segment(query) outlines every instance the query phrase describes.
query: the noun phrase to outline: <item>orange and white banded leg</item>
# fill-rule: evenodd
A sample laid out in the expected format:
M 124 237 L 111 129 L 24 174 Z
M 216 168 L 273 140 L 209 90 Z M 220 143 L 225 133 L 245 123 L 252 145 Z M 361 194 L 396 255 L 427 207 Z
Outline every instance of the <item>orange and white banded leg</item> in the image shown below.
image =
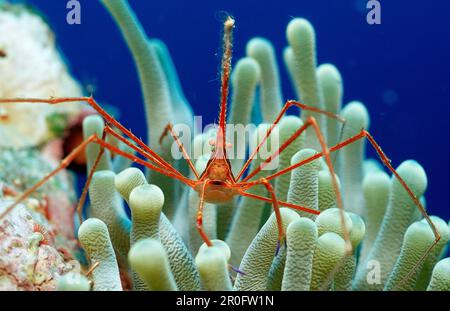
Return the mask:
M 201 177 L 199 175 L 195 168 L 195 166 L 192 161 L 187 152 L 183 144 L 180 140 L 178 136 L 174 131 L 171 123 L 168 123 L 164 129 L 159 139 L 159 144 L 162 144 L 163 139 L 170 133 L 170 134 L 178 146 L 180 151 L 182 152 L 183 156 L 197 180 Z
M 180 172 L 177 170 L 149 147 L 140 139 L 136 136 L 113 117 L 104 110 L 95 100 L 92 96 L 90 97 L 67 97 L 43 99 L 37 98 L 20 98 L 4 99 L 0 99 L 0 103 L 7 104 L 32 103 L 44 103 L 52 105 L 56 105 L 64 103 L 70 103 L 85 102 L 104 118 L 105 122 L 106 123 L 115 127 L 123 134 L 128 137 L 132 140 L 141 148 L 146 152 L 151 155 L 157 165 L 163 167 L 168 171 L 176 175 L 182 176 Z
M 383 151 L 380 146 L 373 137 L 367 130 L 362 129 L 359 133 L 329 148 L 329 152 L 332 153 L 337 151 L 359 140 L 366 138 L 377 153 L 380 159 L 383 163 L 395 177 L 405 190 L 409 196 L 429 225 L 435 237 L 433 244 L 426 250 L 414 267 L 405 277 L 401 283 L 408 280 L 416 271 L 428 256 L 432 250 L 437 244 L 440 241 L 441 237 L 436 227 L 430 218 L 419 199 L 404 180 L 393 167 L 390 160 Z M 267 180 L 271 180 L 279 176 L 324 156 L 324 152 L 320 152 L 315 155 L 301 161 L 266 177 Z
M 205 180 L 202 185 L 202 186 L 200 194 L 200 199 L 197 211 L 196 223 L 196 227 L 201 237 L 205 244 L 209 247 L 213 245 L 211 241 L 205 232 L 203 226 L 203 211 L 205 200 L 204 200 L 206 188 L 209 184 L 209 180 Z
M 343 202 L 342 197 L 337 180 L 331 158 L 329 149 L 325 142 L 325 139 L 317 123 L 316 119 L 312 116 L 310 116 L 301 127 L 294 132 L 277 150 L 261 163 L 261 165 L 248 174 L 242 181 L 245 182 L 252 178 L 266 166 L 291 144 L 290 143 L 303 133 L 307 128 L 312 127 L 320 145 L 322 150 L 322 155 L 325 159 L 326 164 L 332 177 L 332 183 L 336 198 L 336 203 L 340 213 L 340 220 L 343 231 L 343 236 L 346 243 L 346 252 L 348 255 L 352 253 L 352 246 L 349 233 L 345 221 Z M 276 175 L 279 176 L 288 172 L 289 171 L 283 170 L 284 172 Z
M 89 170 L 87 179 L 84 186 L 79 200 L 78 201 L 76 211 L 77 214 L 79 219 L 79 224 L 83 223 L 82 222 L 82 215 L 84 204 L 85 203 L 89 187 L 94 174 L 98 166 L 103 155 L 104 155 L 105 147 L 101 146 L 99 151 L 90 169 Z M 101 140 L 105 141 L 106 137 L 106 127 L 104 127 Z
M 4 218 L 9 213 L 19 204 L 47 182 L 60 171 L 68 167 L 73 160 L 81 153 L 82 153 L 87 145 L 91 143 L 99 144 L 102 148 L 110 150 L 112 152 L 129 159 L 148 168 L 165 175 L 176 179 L 192 187 L 192 181 L 186 178 L 165 170 L 165 168 L 158 167 L 151 163 L 139 158 L 135 155 L 119 149 L 119 148 L 103 140 L 94 134 L 87 138 L 67 155 L 56 168 L 44 177 L 33 186 L 24 192 L 9 206 L 0 214 L 0 220 Z
M 324 115 L 330 118 L 337 120 L 342 123 L 345 123 L 345 119 L 339 116 L 328 111 L 319 109 L 311 106 L 306 105 L 297 101 L 289 100 L 285 104 L 275 119 L 270 127 L 265 134 L 256 148 L 254 149 L 238 174 L 235 180 L 239 180 L 243 175 L 256 155 L 267 140 L 271 134 L 276 125 L 278 125 L 282 118 L 284 116 L 288 109 L 295 106 L 301 109 L 313 112 Z M 286 146 L 283 149 L 290 145 L 290 143 L 296 138 L 288 138 L 289 142 L 285 142 Z M 249 179 L 247 177 L 244 181 Z M 294 133 L 291 137 L 295 135 Z
M 266 189 L 270 195 L 271 199 L 268 200 L 272 203 L 276 219 L 278 232 L 277 245 L 275 255 L 278 255 L 280 248 L 283 243 L 286 243 L 285 234 L 283 227 L 282 217 L 281 217 L 279 201 L 277 200 L 275 192 L 272 186 L 269 181 L 264 178 L 262 178 L 257 181 L 255 181 L 253 185 L 263 185 Z M 259 195 L 252 198 L 260 199 Z M 246 195 L 246 192 L 245 194 L 241 193 L 242 195 Z

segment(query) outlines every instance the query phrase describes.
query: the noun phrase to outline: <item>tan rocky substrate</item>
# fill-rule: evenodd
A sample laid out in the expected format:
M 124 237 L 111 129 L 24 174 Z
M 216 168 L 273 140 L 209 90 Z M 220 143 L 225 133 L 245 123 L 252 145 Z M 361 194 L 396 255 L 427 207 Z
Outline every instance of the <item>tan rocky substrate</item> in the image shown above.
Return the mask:
M 29 199 L 23 204 L 18 205 L 5 219 L 0 222 L 0 290 L 54 290 L 59 276 L 70 271 L 80 272 L 80 265 L 77 260 L 72 259 L 71 254 L 76 246 L 75 240 L 66 240 L 66 244 L 65 249 L 58 248 L 55 242 L 55 236 L 58 236 L 58 232 L 55 232 L 52 225 L 36 209 L 36 199 Z M 0 211 L 3 211 L 13 200 L 4 198 L 0 200 Z

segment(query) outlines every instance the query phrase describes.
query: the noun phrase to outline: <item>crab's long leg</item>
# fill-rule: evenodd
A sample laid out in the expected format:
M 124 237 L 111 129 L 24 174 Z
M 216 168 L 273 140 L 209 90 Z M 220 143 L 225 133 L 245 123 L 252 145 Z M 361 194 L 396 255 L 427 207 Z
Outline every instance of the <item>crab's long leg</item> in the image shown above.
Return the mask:
M 331 176 L 332 176 L 332 182 L 334 191 L 336 195 L 336 202 L 340 212 L 340 219 L 341 225 L 343 229 L 343 237 L 346 242 L 346 246 L 347 254 L 351 254 L 352 250 L 352 245 L 350 239 L 349 233 L 346 226 L 345 221 L 344 209 L 341 194 L 336 177 L 334 168 L 331 159 L 329 150 L 327 145 L 326 145 L 324 137 L 314 117 L 310 116 L 303 125 L 274 153 L 267 159 L 257 168 L 246 177 L 243 182 L 244 182 L 252 177 L 257 173 L 274 158 L 278 156 L 288 145 L 304 131 L 309 127 L 313 127 L 315 133 L 320 145 L 322 149 L 322 154 L 323 154 Z
M 351 256 L 353 248 L 350 238 L 350 234 L 345 221 L 345 215 L 342 198 L 338 183 L 336 177 L 334 167 L 331 160 L 329 149 L 325 142 L 325 139 L 314 117 L 310 116 L 302 126 L 274 153 L 244 179 L 243 183 L 252 177 L 258 172 L 274 158 L 275 158 L 295 139 L 304 131 L 309 127 L 313 127 L 316 136 L 322 149 L 322 153 L 325 159 L 328 168 L 332 177 L 332 181 L 333 189 L 336 195 L 336 202 L 339 209 L 339 214 L 340 222 L 346 246 L 346 256 Z M 329 276 L 330 280 L 345 262 L 343 258 L 340 263 L 338 263 Z M 270 186 L 270 182 L 266 181 Z
M 116 154 L 124 157 L 138 164 L 140 164 L 150 169 L 167 176 L 178 180 L 182 182 L 191 187 L 195 187 L 195 182 L 185 177 L 180 174 L 175 174 L 170 171 L 165 171 L 165 169 L 157 166 L 151 163 L 137 157 L 134 154 L 126 152 L 111 144 L 101 140 L 97 138 L 95 142 L 101 146 L 103 146 L 111 151 Z M 137 149 L 138 153 L 141 152 Z M 145 154 L 142 155 L 145 157 Z M 126 141 L 126 139 L 123 140 Z
M 89 171 L 87 179 L 83 188 L 82 193 L 78 202 L 76 210 L 79 218 L 80 224 L 82 221 L 82 211 L 87 195 L 90 184 L 97 167 L 103 154 L 104 154 L 105 148 L 106 147 L 102 146 L 101 147 L 98 154 L 92 166 Z M 128 146 L 134 150 L 139 154 L 156 163 L 158 162 L 150 155 L 143 150 L 130 142 L 112 129 L 108 124 L 105 124 L 102 135 L 102 141 L 106 141 L 106 134 L 110 134 L 120 141 L 124 143 Z
M 160 156 L 152 150 L 129 130 L 128 130 L 103 109 L 94 99 L 92 96 L 90 97 L 72 97 L 52 98 L 48 99 L 28 98 L 0 99 L 0 103 L 45 103 L 53 105 L 70 102 L 85 102 L 101 115 L 105 120 L 108 123 L 119 129 L 123 133 L 131 139 L 143 149 L 148 153 L 153 156 L 156 160 L 158 165 L 165 168 L 166 170 L 170 171 L 176 175 L 182 176 L 182 174 Z
M 203 226 L 203 210 L 205 201 L 204 199 L 206 188 L 209 184 L 209 180 L 207 178 L 202 184 L 202 186 L 200 194 L 200 199 L 197 211 L 196 227 L 201 237 L 207 246 L 211 246 L 213 245 L 211 241 L 204 231 Z
M 250 155 L 248 159 L 238 174 L 235 180 L 239 180 L 245 172 L 248 167 L 254 158 L 268 138 L 277 124 L 279 123 L 281 119 L 288 109 L 294 106 L 304 110 L 315 112 L 337 120 L 343 123 L 346 121 L 339 116 L 324 110 L 309 106 L 293 100 L 288 100 L 285 104 L 276 118 L 257 147 L 255 149 Z M 247 177 L 244 181 L 249 179 Z
M 104 130 L 105 128 L 106 133 L 110 134 L 117 139 L 122 142 L 135 151 L 139 154 L 143 156 L 147 159 L 157 164 L 158 164 L 158 161 L 154 157 L 138 146 L 137 146 L 122 136 L 107 124 L 106 124 Z
M 329 153 L 335 152 L 361 139 L 366 138 L 377 153 L 380 159 L 383 163 L 395 177 L 406 191 L 429 225 L 435 237 L 435 241 L 426 251 L 421 257 L 412 270 L 408 273 L 400 284 L 409 279 L 415 271 L 423 262 L 427 257 L 435 245 L 440 241 L 441 237 L 436 227 L 430 218 L 422 204 L 404 180 L 393 167 L 390 160 L 383 151 L 380 146 L 369 132 L 363 129 L 357 134 L 329 148 Z M 311 162 L 325 155 L 323 151 L 317 154 L 266 177 L 267 180 L 271 180 L 296 168 Z M 269 162 L 263 162 L 259 168 L 264 167 Z
M 275 213 L 277 224 L 278 232 L 278 236 L 276 254 L 277 255 L 280 247 L 285 237 L 281 215 L 280 210 L 280 205 L 278 200 L 277 200 L 275 192 L 270 182 L 264 178 L 262 178 L 257 181 L 256 180 L 254 185 L 263 185 L 271 196 L 271 199 L 269 199 L 269 202 L 271 202 Z M 252 197 L 257 199 L 261 199 L 266 202 L 265 198 L 257 196 L 252 196 Z M 242 195 L 247 195 L 247 193 L 246 193 Z
M 277 150 L 266 159 L 265 159 L 263 163 L 268 163 L 263 166 L 264 165 L 261 165 L 249 173 L 242 181 L 242 182 L 246 182 L 253 177 L 259 172 L 274 159 L 295 140 L 299 136 L 304 132 L 309 125 L 308 123 L 305 123 L 292 134 Z
M 153 170 L 165 175 L 179 180 L 191 187 L 194 187 L 193 181 L 181 176 L 175 174 L 137 157 L 133 154 L 126 152 L 107 142 L 99 138 L 94 134 L 86 139 L 74 149 L 61 161 L 60 165 L 34 185 L 23 193 L 9 206 L 0 214 L 0 220 L 2 219 L 10 212 L 21 202 L 28 197 L 35 191 L 43 185 L 60 171 L 68 166 L 84 149 L 89 143 L 94 143 L 99 144 L 103 148 L 110 150 L 112 152 L 129 159 L 136 163 L 140 164 Z
M 173 130 L 173 127 L 171 123 L 168 123 L 165 128 L 159 140 L 160 145 L 165 136 L 166 136 L 169 132 L 177 144 L 182 153 L 184 158 L 187 162 L 190 168 L 197 180 L 200 178 L 198 173 L 195 168 L 195 167 L 188 154 L 184 146 L 177 136 Z
M 82 193 L 78 202 L 77 206 L 76 211 L 78 215 L 80 225 L 82 222 L 82 214 L 83 208 L 87 195 L 90 184 L 97 167 L 100 162 L 101 158 L 104 154 L 105 148 L 102 146 L 99 151 L 89 171 L 87 179 L 83 188 Z M 103 130 L 102 136 L 101 140 L 105 141 L 106 137 L 106 126 Z
M 110 134 L 120 141 L 127 145 L 128 146 L 139 154 L 148 159 L 154 162 L 153 160 L 154 158 L 144 150 L 141 148 L 135 145 L 123 137 L 108 125 L 106 123 L 105 128 L 106 133 Z M 176 178 L 188 185 L 188 186 L 193 187 L 194 185 L 193 181 L 188 178 L 183 176 L 184 175 L 178 174 L 180 175 Z M 129 153 L 128 157 L 127 155 L 126 157 L 128 158 L 137 163 L 143 164 L 138 161 L 143 161 L 140 159 L 135 159 L 135 160 L 131 158 Z M 152 169 L 156 171 L 156 170 L 151 167 L 148 168 Z M 171 175 L 164 174 L 170 177 Z
M 298 205 L 278 200 L 277 202 L 279 206 L 284 207 L 286 207 L 306 212 L 312 214 L 316 215 L 320 214 L 320 211 L 303 206 Z M 239 193 L 240 195 L 263 201 L 266 202 L 272 202 L 272 199 L 270 198 L 265 197 L 246 192 L 244 191 L 240 191 Z

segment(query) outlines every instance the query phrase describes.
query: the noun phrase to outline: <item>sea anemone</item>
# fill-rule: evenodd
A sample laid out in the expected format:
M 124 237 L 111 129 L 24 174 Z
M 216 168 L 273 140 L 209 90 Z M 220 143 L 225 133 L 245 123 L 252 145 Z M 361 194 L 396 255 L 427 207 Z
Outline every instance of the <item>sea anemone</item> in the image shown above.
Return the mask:
M 450 236 L 449 224 L 435 215 L 430 217 L 441 238 L 424 260 L 420 257 L 434 244 L 435 236 L 431 227 L 422 217 L 410 196 L 395 176 L 389 177 L 378 160 L 365 158 L 365 142 L 361 140 L 338 151 L 335 161 L 338 184 L 344 196 L 346 229 L 342 227 L 331 172 L 320 157 L 275 180 L 274 186 L 277 197 L 290 203 L 303 205 L 322 212 L 317 216 L 285 208 L 281 208 L 282 224 L 286 234 L 286 244 L 277 249 L 278 235 L 276 218 L 269 204 L 246 197 L 222 204 L 206 204 L 203 215 L 205 231 L 212 240 L 212 246 L 204 245 L 195 227 L 195 211 L 199 201 L 198 194 L 168 177 L 151 171 L 145 172 L 130 166 L 133 162 L 107 152 L 102 155 L 89 187 L 90 204 L 85 211 L 86 220 L 79 227 L 78 238 L 92 267 L 86 278 L 77 270 L 57 277 L 60 290 L 312 290 L 450 290 L 449 258 L 443 259 Z M 171 157 L 169 139 L 159 143 L 159 138 L 168 122 L 188 124 L 192 129 L 192 110 L 184 97 L 168 49 L 162 41 L 147 37 L 127 1 L 101 0 L 119 26 L 133 56 L 141 82 L 148 126 L 149 147 L 187 175 L 186 162 Z M 306 19 L 294 18 L 289 23 L 286 30 L 288 45 L 284 51 L 284 61 L 299 99 L 314 107 L 340 114 L 346 121 L 344 126 L 332 119 L 317 115 L 318 123 L 330 146 L 369 127 L 369 113 L 363 103 L 354 101 L 342 107 L 342 78 L 337 68 L 331 64 L 316 65 L 315 29 Z M 247 124 L 254 122 L 252 114 L 254 105 L 258 104 L 263 122 L 242 147 L 254 146 L 267 129 L 267 125 L 279 111 L 283 100 L 274 48 L 268 40 L 258 37 L 250 40 L 247 46 L 247 56 L 237 61 L 232 77 L 232 95 L 229 122 Z M 294 141 L 280 156 L 277 171 L 318 153 L 321 149 L 313 132 L 309 130 Z M 409 159 L 398 166 L 397 172 L 411 188 L 415 196 L 423 198 L 427 185 L 427 176 L 419 163 Z M 302 112 L 301 117 L 290 115 L 283 118 L 278 129 L 280 143 L 286 141 L 303 123 L 312 112 Z M 211 132 L 195 135 L 192 145 L 204 147 L 201 156 L 196 159 L 196 167 L 201 173 L 209 157 Z M 83 123 L 84 137 L 103 133 L 104 121 L 100 116 L 87 116 Z M 96 160 L 101 148 L 91 145 L 86 151 L 88 173 Z M 243 165 L 243 159 L 231 159 L 234 172 Z M 353 251 L 348 254 L 344 232 L 348 232 Z M 254 187 L 251 193 L 266 196 L 266 188 Z M 259 166 L 262 162 L 258 157 L 251 165 L 251 169 Z M 257 176 L 263 177 L 272 171 L 261 170 Z M 126 145 L 119 143 L 119 147 L 130 152 Z M 131 219 L 126 212 L 127 205 L 131 211 Z

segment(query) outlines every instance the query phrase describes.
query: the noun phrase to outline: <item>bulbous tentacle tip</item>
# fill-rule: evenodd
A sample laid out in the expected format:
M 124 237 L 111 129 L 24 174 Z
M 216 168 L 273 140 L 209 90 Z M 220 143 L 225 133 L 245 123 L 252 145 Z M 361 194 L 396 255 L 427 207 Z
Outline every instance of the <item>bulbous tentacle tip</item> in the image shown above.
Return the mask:
M 287 38 L 291 45 L 301 45 L 303 42 L 312 40 L 313 37 L 315 37 L 315 32 L 313 27 L 311 23 L 307 20 L 303 18 L 293 18 L 289 23 L 286 29 L 286 34 Z
M 237 88 L 240 86 L 248 86 L 246 85 L 253 86 L 260 79 L 261 71 L 260 67 L 257 61 L 250 57 L 244 57 L 239 60 L 236 64 L 231 77 L 233 85 L 233 88 Z
M 154 211 L 161 210 L 164 204 L 164 194 L 162 190 L 158 186 L 151 184 L 145 184 L 136 187 L 132 190 L 129 196 L 129 200 L 130 208 L 134 211 L 147 211 L 152 210 Z
M 450 258 L 444 258 L 437 263 L 434 268 L 432 274 L 430 282 L 428 286 L 427 291 L 446 291 L 450 290 Z
M 317 75 L 322 78 L 324 78 L 320 80 L 328 84 L 335 83 L 342 83 L 342 78 L 337 68 L 333 64 L 329 63 L 325 63 L 320 65 L 317 69 Z
M 362 102 L 358 101 L 351 101 L 342 109 L 341 114 L 345 121 L 344 136 L 346 138 L 351 136 L 358 132 L 362 129 L 368 129 L 370 124 L 370 117 L 368 111 L 366 107 Z
M 402 177 L 417 197 L 420 197 L 425 191 L 427 187 L 428 182 L 426 173 L 422 166 L 418 162 L 414 160 L 406 160 L 399 165 L 397 169 L 398 174 Z
M 100 135 L 102 130 L 104 126 L 104 122 L 103 118 L 99 115 L 90 115 L 83 119 L 83 128 L 87 135 L 91 134 L 96 133 Z

